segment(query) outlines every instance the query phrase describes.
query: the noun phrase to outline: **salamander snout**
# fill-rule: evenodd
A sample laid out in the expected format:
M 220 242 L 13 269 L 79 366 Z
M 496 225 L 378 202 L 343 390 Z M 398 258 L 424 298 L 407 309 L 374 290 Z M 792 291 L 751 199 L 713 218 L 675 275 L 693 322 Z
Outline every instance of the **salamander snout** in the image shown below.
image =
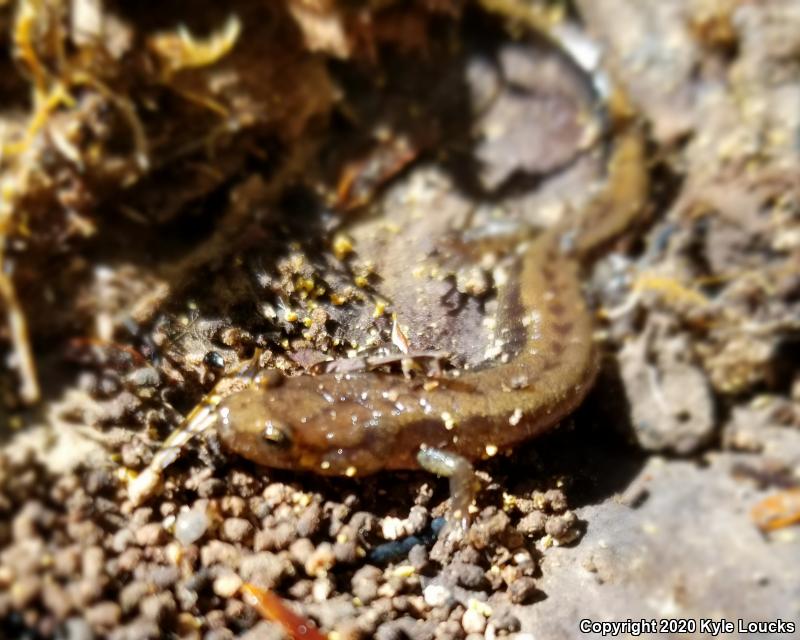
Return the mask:
M 290 411 L 281 411 L 280 403 L 265 404 L 263 391 L 257 389 L 245 389 L 226 398 L 218 408 L 218 431 L 221 439 L 227 448 L 242 456 L 268 467 L 285 468 L 293 468 L 298 465 L 299 450 L 295 437 L 295 431 L 288 418 Z

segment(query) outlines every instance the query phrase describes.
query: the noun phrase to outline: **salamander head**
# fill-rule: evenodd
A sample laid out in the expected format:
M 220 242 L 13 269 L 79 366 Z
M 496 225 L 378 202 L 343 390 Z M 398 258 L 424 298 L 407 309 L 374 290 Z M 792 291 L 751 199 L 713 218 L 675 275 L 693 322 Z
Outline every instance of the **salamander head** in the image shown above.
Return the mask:
M 235 453 L 264 466 L 290 469 L 299 467 L 302 454 L 302 448 L 296 437 L 295 416 L 298 410 L 298 406 L 282 401 L 283 393 L 274 396 L 265 390 L 254 388 L 234 393 L 223 401 L 217 409 L 218 417 L 218 433 L 224 445 Z
M 319 392 L 318 384 L 313 376 L 297 376 L 285 380 L 279 387 L 263 389 L 256 387 L 245 389 L 226 398 L 218 407 L 218 434 L 227 448 L 252 461 L 268 467 L 312 471 L 325 474 L 349 475 L 351 466 L 362 474 L 369 467 L 380 465 L 362 445 L 366 432 L 364 425 L 372 413 L 364 407 L 352 402 L 338 401 L 333 409 L 329 399 Z

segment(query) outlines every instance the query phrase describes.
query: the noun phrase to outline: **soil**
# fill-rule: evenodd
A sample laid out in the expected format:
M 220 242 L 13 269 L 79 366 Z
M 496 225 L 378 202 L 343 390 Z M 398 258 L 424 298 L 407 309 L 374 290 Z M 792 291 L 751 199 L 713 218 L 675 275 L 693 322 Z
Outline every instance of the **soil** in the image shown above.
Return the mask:
M 463 248 L 470 232 L 545 227 L 576 210 L 603 181 L 608 149 L 595 93 L 598 78 L 579 69 L 552 39 L 520 28 L 512 2 L 316 3 L 208 2 L 159 4 L 159 11 L 82 0 L 67 6 L 22 1 L 0 5 L 2 39 L 2 198 L 6 367 L 0 374 L 0 627 L 7 638 L 283 638 L 288 630 L 259 616 L 239 595 L 243 582 L 273 591 L 333 639 L 578 638 L 580 620 L 695 619 L 800 620 L 800 505 L 800 376 L 800 7 L 791 0 L 618 0 L 529 3 L 539 22 L 571 27 L 573 41 L 602 54 L 602 67 L 623 90 L 648 133 L 652 191 L 645 215 L 589 267 L 585 280 L 604 360 L 599 378 L 583 407 L 551 433 L 477 466 L 481 486 L 469 529 L 461 536 L 446 526 L 448 483 L 423 472 L 383 473 L 369 478 L 327 478 L 261 468 L 224 450 L 212 428 L 185 448 L 150 499 L 135 507 L 128 498 L 126 481 L 147 466 L 165 438 L 208 393 L 234 393 L 255 353 L 260 366 L 299 375 L 350 367 L 401 370 L 399 344 L 418 357 L 419 375 L 479 364 L 489 349 L 484 323 L 494 309 L 494 263 Z M 771 515 L 788 526 L 765 523 L 758 510 L 785 498 Z

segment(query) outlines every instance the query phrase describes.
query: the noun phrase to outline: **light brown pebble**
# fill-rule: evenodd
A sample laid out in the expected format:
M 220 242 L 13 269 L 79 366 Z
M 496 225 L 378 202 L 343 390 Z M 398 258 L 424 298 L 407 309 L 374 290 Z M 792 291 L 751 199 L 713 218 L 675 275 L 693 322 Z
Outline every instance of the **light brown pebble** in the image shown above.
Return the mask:
M 175 612 L 177 608 L 173 594 L 169 591 L 165 591 L 160 593 L 150 595 L 144 598 L 140 605 L 140 610 L 143 616 L 148 619 L 158 623 L 162 623 L 168 620 Z
M 260 587 L 272 589 L 276 587 L 284 577 L 294 574 L 294 568 L 286 553 L 276 554 L 265 552 L 244 556 L 240 564 L 239 574 L 242 579 L 255 584 Z
M 84 579 L 97 579 L 102 574 L 105 560 L 105 554 L 102 548 L 98 546 L 92 546 L 84 550 L 81 561 L 81 572 Z
M 133 571 L 141 563 L 143 554 L 142 549 L 135 547 L 129 548 L 119 555 L 116 562 L 118 570 L 125 572 Z
M 298 534 L 297 528 L 291 522 L 277 522 L 274 526 L 266 526 L 257 532 L 254 541 L 254 549 L 257 551 L 277 551 L 287 548 L 293 541 L 297 540 Z
M 83 579 L 69 584 L 67 588 L 77 609 L 81 609 L 86 607 L 92 603 L 97 601 L 102 595 L 104 588 L 105 582 L 97 579 Z
M 160 523 L 148 523 L 138 528 L 135 533 L 136 542 L 139 546 L 146 547 L 158 546 L 164 542 L 166 538 L 166 532 Z
M 225 628 L 226 624 L 225 612 L 219 609 L 215 609 L 208 612 L 205 616 L 205 621 L 208 628 L 212 630 L 220 630 Z
M 10 586 L 14 579 L 15 574 L 14 570 L 7 566 L 3 565 L 0 568 L 0 590 L 5 590 Z M 74 566 L 77 568 L 77 562 Z
M 205 567 L 215 564 L 221 564 L 233 567 L 239 563 L 240 553 L 233 545 L 216 540 L 210 540 L 207 544 L 202 547 L 200 554 L 201 560 L 201 564 Z
M 57 583 L 51 580 L 47 580 L 42 588 L 41 596 L 44 605 L 55 617 L 59 621 L 66 618 L 72 608 L 72 601 L 67 591 Z
M 308 537 L 314 535 L 319 530 L 322 519 L 322 509 L 318 503 L 312 502 L 303 512 L 298 519 L 297 524 L 297 533 L 302 537 Z
M 262 494 L 263 497 L 269 506 L 274 509 L 279 503 L 288 502 L 293 492 L 291 488 L 284 484 L 280 483 L 272 483 L 265 488 Z
M 580 537 L 580 529 L 577 516 L 572 511 L 568 511 L 558 516 L 554 516 L 549 518 L 545 526 L 545 532 L 561 544 L 568 544 L 574 541 Z
M 86 620 L 95 632 L 100 633 L 106 632 L 112 629 L 119 623 L 121 616 L 121 610 L 117 603 L 109 601 L 104 601 L 93 606 L 86 610 Z
M 139 604 L 151 590 L 149 585 L 144 581 L 135 580 L 125 585 L 119 593 L 118 601 L 121 606 L 123 613 L 128 614 L 137 608 Z
M 465 636 L 464 630 L 459 622 L 454 620 L 446 620 L 438 625 L 435 632 L 435 640 L 462 640 Z
M 423 591 L 423 596 L 426 603 L 432 608 L 437 608 L 445 606 L 448 602 L 452 600 L 452 593 L 446 586 L 437 584 L 429 584 Z
M 302 538 L 292 543 L 289 549 L 289 553 L 294 561 L 301 565 L 305 565 L 314 551 L 313 543 L 308 539 Z
M 568 507 L 566 496 L 561 489 L 550 489 L 545 492 L 544 497 L 545 502 L 553 512 L 559 513 L 565 511 Z
M 139 527 L 149 523 L 153 516 L 153 509 L 150 507 L 138 507 L 133 513 L 131 517 L 131 524 L 135 527 Z
M 12 585 L 10 591 L 11 601 L 15 609 L 20 610 L 28 607 L 38 595 L 41 588 L 41 579 L 36 575 L 22 575 Z
M 313 581 L 308 579 L 298 579 L 289 587 L 288 592 L 289 596 L 294 600 L 301 601 L 307 599 L 311 595 L 313 587 Z
M 370 636 L 368 632 L 359 625 L 358 621 L 351 620 L 347 620 L 338 624 L 335 628 L 335 632 L 339 640 L 367 640 Z
M 108 640 L 147 640 L 159 638 L 163 638 L 163 632 L 159 627 L 158 623 L 143 616 L 138 617 L 122 626 L 115 629 L 112 633 L 108 635 Z
M 467 634 L 482 634 L 486 627 L 487 621 L 485 616 L 481 613 L 472 608 L 468 608 L 463 615 L 461 623 L 464 630 Z
M 136 540 L 134 532 L 127 528 L 119 530 L 113 537 L 111 545 L 112 550 L 119 554 L 121 553 L 134 544 Z
M 383 572 L 379 569 L 371 565 L 365 565 L 355 572 L 351 580 L 351 587 L 353 594 L 365 604 L 372 602 L 378 595 L 378 589 L 382 578 Z
M 333 550 L 337 563 L 342 564 L 352 564 L 358 561 L 360 557 L 359 552 L 359 548 L 355 540 L 352 539 L 345 542 L 338 542 L 333 545 Z
M 245 500 L 238 496 L 226 496 L 221 499 L 220 505 L 221 511 L 227 516 L 237 518 L 242 517 L 246 512 L 247 508 L 247 504 Z
M 237 593 L 242 584 L 242 579 L 236 574 L 232 572 L 225 572 L 216 578 L 213 583 L 213 589 L 215 594 L 222 598 L 231 598 Z
M 309 577 L 325 576 L 329 570 L 332 569 L 336 562 L 336 558 L 331 544 L 327 542 L 323 542 L 313 551 L 304 564 L 304 569 Z
M 78 572 L 81 561 L 81 553 L 78 545 L 72 545 L 59 549 L 54 553 L 53 560 L 53 571 L 56 576 L 66 578 L 70 578 Z
M 517 526 L 518 530 L 522 533 L 529 536 L 540 536 L 544 534 L 548 517 L 540 511 L 534 511 L 522 517 Z
M 518 618 L 509 611 L 504 611 L 497 614 L 490 619 L 489 624 L 492 627 L 498 632 L 514 633 L 519 631 L 521 627 L 521 624 Z
M 509 590 L 509 596 L 513 604 L 522 604 L 530 602 L 535 597 L 538 592 L 534 579 L 529 577 L 520 577 L 511 584 Z
M 286 634 L 277 624 L 264 621 L 263 620 L 239 637 L 242 640 L 288 640 L 289 637 Z
M 242 518 L 235 517 L 228 518 L 223 522 L 222 529 L 222 534 L 224 538 L 231 542 L 244 542 L 249 536 L 254 528 L 248 520 Z

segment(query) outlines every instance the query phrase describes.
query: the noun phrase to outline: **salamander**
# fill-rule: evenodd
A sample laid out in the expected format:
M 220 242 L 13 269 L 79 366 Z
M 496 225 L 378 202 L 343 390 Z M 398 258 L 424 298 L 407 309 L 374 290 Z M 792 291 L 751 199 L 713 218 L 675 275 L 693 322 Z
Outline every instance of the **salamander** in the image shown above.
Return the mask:
M 369 372 L 271 377 L 268 383 L 255 384 L 224 399 L 217 408 L 219 437 L 229 449 L 264 466 L 335 475 L 366 475 L 382 470 L 428 468 L 439 473 L 458 472 L 457 465 L 494 455 L 551 428 L 579 405 L 594 382 L 597 366 L 592 317 L 582 294 L 579 259 L 625 227 L 645 202 L 647 190 L 643 142 L 636 129 L 620 134 L 609 164 L 607 188 L 589 202 L 578 221 L 569 221 L 539 235 L 518 259 L 504 286 L 498 292 L 497 332 L 504 348 L 497 361 L 432 379 L 409 379 L 389 373 Z
M 578 407 L 594 383 L 598 367 L 592 316 L 582 293 L 581 267 L 596 249 L 625 230 L 644 206 L 648 193 L 645 145 L 640 128 L 629 122 L 615 137 L 607 170 L 606 185 L 574 216 L 541 233 L 519 254 L 505 283 L 498 290 L 496 333 L 502 348 L 498 358 L 468 370 L 452 371 L 435 378 L 411 378 L 374 371 L 288 376 L 275 372 L 255 376 L 253 384 L 224 398 L 213 396 L 192 423 L 171 440 L 161 457 L 130 489 L 134 503 L 150 492 L 161 470 L 175 458 L 175 447 L 215 420 L 222 444 L 237 454 L 264 466 L 333 475 L 360 476 L 386 470 L 423 468 L 450 477 L 454 511 L 464 516 L 472 495 L 472 462 L 489 457 L 545 432 Z

